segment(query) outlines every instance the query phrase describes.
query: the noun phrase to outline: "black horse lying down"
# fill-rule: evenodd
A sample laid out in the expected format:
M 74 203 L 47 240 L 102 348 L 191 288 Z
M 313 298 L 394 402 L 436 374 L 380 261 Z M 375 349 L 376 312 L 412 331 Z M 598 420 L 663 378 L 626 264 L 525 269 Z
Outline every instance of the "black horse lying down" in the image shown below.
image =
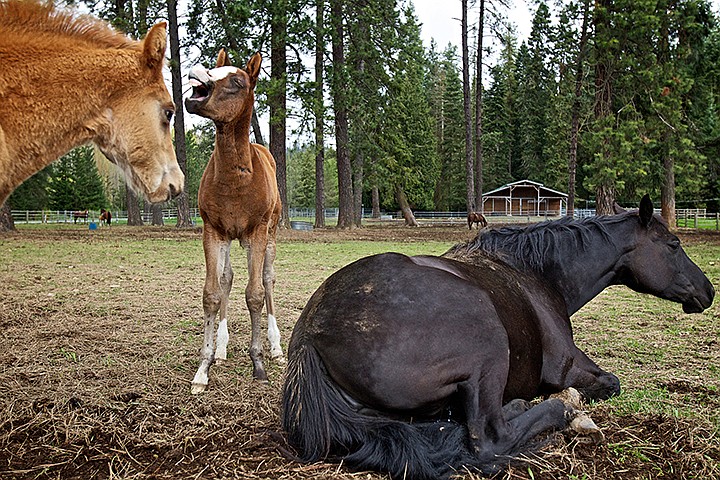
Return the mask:
M 623 284 L 635 290 L 681 303 L 685 312 L 700 312 L 712 304 L 714 287 L 685 253 L 661 219 L 653 216 L 652 202 L 645 196 L 638 211 L 580 221 L 560 220 L 520 229 L 502 229 L 481 234 L 472 242 L 454 247 L 445 257 L 411 257 L 390 253 L 364 258 L 336 272 L 319 287 L 304 309 L 291 337 L 288 368 L 283 397 L 283 425 L 303 461 L 341 460 L 350 468 L 386 471 L 396 478 L 426 479 L 445 477 L 464 467 L 491 471 L 526 449 L 538 434 L 568 425 L 565 404 L 552 398 L 528 409 L 527 403 L 510 400 L 529 399 L 575 386 L 588 399 L 604 399 L 620 392 L 618 379 L 597 365 L 574 345 L 569 316 L 609 285 Z

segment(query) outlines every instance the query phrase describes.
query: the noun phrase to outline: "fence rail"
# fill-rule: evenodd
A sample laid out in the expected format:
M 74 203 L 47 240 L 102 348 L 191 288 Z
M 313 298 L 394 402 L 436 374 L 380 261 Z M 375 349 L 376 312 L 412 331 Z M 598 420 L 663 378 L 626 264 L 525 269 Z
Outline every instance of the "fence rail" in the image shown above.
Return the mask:
M 77 218 L 73 210 L 44 210 L 40 211 L 20 210 L 11 210 L 14 222 L 18 224 L 64 223 L 97 222 L 100 215 L 99 211 L 89 210 L 87 218 Z M 708 229 L 720 231 L 720 213 L 709 213 L 704 209 L 676 209 L 676 225 L 680 228 Z M 425 223 L 465 223 L 467 216 L 467 212 L 463 211 L 415 211 L 414 216 Z M 508 223 L 535 222 L 558 217 L 566 213 L 562 211 L 542 211 L 540 215 L 528 214 L 508 216 L 486 214 L 486 218 L 492 223 Z M 296 218 L 315 219 L 315 208 L 289 208 L 290 218 Z M 398 212 L 383 212 L 378 220 L 385 221 L 402 220 L 402 214 Z M 584 218 L 596 215 L 595 211 L 591 209 L 575 209 L 574 214 L 575 218 Z M 164 221 L 177 218 L 177 208 L 169 208 L 162 211 Z M 113 221 L 127 222 L 127 211 L 112 211 Z M 331 219 L 338 217 L 338 208 L 327 208 L 325 212 L 325 217 Z M 200 218 L 198 208 L 190 208 L 190 215 L 194 223 Z M 144 222 L 151 223 L 152 219 L 152 212 L 141 212 L 141 216 Z M 368 209 L 363 209 L 363 218 L 372 219 L 372 211 Z

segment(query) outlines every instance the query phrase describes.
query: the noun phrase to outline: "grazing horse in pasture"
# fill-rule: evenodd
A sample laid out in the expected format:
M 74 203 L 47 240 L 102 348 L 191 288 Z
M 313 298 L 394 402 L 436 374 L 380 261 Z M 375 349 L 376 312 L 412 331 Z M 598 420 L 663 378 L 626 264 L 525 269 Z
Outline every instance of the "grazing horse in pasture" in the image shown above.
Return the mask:
M 245 292 L 246 303 L 250 313 L 252 333 L 250 355 L 253 365 L 253 379 L 268 381 L 262 357 L 261 318 L 263 303 L 267 305 L 268 332 L 271 356 L 279 361 L 284 361 L 274 309 L 273 292 L 275 277 L 273 264 L 276 253 L 276 232 L 281 212 L 281 206 L 276 179 L 276 164 L 266 147 L 248 142 L 254 99 L 254 92 L 261 66 L 261 55 L 255 54 L 243 69 L 232 66 L 225 51 L 221 50 L 217 58 L 216 68 L 208 70 L 200 66 L 193 67 L 189 75 L 193 93 L 185 102 L 187 111 L 213 120 L 216 127 L 215 148 L 201 180 L 198 203 L 203 223 L 203 243 L 206 267 L 206 276 L 203 294 L 204 320 L 204 337 L 199 368 L 192 382 L 192 393 L 201 393 L 207 388 L 209 368 L 217 360 L 225 360 L 228 340 L 227 309 L 233 278 L 230 260 L 230 248 L 233 240 L 238 239 L 247 252 L 249 277 Z M 217 349 L 214 348 L 215 322 L 218 311 L 220 320 L 217 329 Z
M 645 195 L 638 211 L 581 220 L 564 219 L 523 228 L 507 228 L 479 233 L 475 240 L 455 247 L 442 257 L 382 254 L 360 259 L 330 276 L 311 297 L 294 329 L 288 349 L 288 368 L 284 387 L 282 423 L 289 441 L 304 461 L 335 460 L 353 469 L 387 471 L 394 478 L 431 479 L 448 477 L 462 468 L 494 472 L 512 457 L 532 448 L 531 440 L 541 433 L 567 426 L 569 411 L 560 399 L 549 399 L 531 407 L 525 400 L 574 387 L 587 399 L 605 399 L 620 392 L 618 378 L 599 367 L 574 344 L 570 316 L 609 285 L 623 284 L 637 291 L 681 303 L 685 312 L 700 312 L 711 305 L 715 290 L 702 272 L 689 258 L 661 218 L 653 215 L 652 201 Z
M 107 225 L 111 225 L 112 215 L 110 211 L 109 210 L 101 209 L 101 213 L 99 219 L 100 223 L 102 224 L 103 222 L 107 224 Z
M 19 184 L 72 148 L 93 141 L 107 158 L 123 170 L 130 185 L 152 202 L 163 202 L 182 191 L 185 178 L 177 163 L 171 139 L 170 123 L 175 107 L 165 85 L 162 72 L 166 45 L 166 27 L 164 22 L 152 27 L 143 41 L 135 41 L 117 32 L 104 22 L 89 16 L 56 9 L 51 3 L 32 0 L 4 0 L 0 5 L 0 206 Z
M 472 229 L 472 224 L 475 223 L 478 229 L 485 228 L 488 224 L 486 219 L 482 213 L 476 212 L 469 212 L 467 217 L 468 225 L 469 229 Z
M 75 222 L 76 224 L 78 219 L 82 219 L 84 223 L 88 218 L 89 217 L 89 213 L 88 209 L 83 211 L 74 211 L 72 215 L 73 215 L 74 224 Z

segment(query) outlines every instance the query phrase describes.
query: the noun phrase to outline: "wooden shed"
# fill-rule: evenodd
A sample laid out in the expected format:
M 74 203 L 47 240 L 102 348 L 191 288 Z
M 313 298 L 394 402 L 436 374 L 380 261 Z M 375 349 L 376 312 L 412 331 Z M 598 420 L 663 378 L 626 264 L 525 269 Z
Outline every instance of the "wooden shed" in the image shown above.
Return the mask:
M 560 216 L 565 212 L 567 205 L 567 194 L 548 188 L 540 183 L 527 180 L 522 180 L 507 184 L 483 195 L 483 214 L 488 215 L 496 215 L 519 216 L 523 215 L 542 216 Z

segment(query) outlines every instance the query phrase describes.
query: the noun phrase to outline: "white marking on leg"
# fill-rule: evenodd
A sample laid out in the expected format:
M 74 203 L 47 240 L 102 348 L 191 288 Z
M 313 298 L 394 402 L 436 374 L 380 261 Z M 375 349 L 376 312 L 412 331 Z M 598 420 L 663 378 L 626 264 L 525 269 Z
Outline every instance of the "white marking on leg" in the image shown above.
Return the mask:
M 281 338 L 276 319 L 274 315 L 268 314 L 268 339 L 271 345 L 271 354 L 272 358 L 277 359 L 283 359 L 283 354 L 282 349 L 280 343 Z
M 227 324 L 227 319 L 223 318 L 219 323 L 217 332 L 217 336 L 215 356 L 216 361 L 219 360 L 227 360 L 227 347 L 229 339 L 229 334 Z
M 201 364 L 192 381 L 191 394 L 195 395 L 201 393 L 205 391 L 208 384 L 208 374 L 210 363 L 208 360 L 202 360 Z

